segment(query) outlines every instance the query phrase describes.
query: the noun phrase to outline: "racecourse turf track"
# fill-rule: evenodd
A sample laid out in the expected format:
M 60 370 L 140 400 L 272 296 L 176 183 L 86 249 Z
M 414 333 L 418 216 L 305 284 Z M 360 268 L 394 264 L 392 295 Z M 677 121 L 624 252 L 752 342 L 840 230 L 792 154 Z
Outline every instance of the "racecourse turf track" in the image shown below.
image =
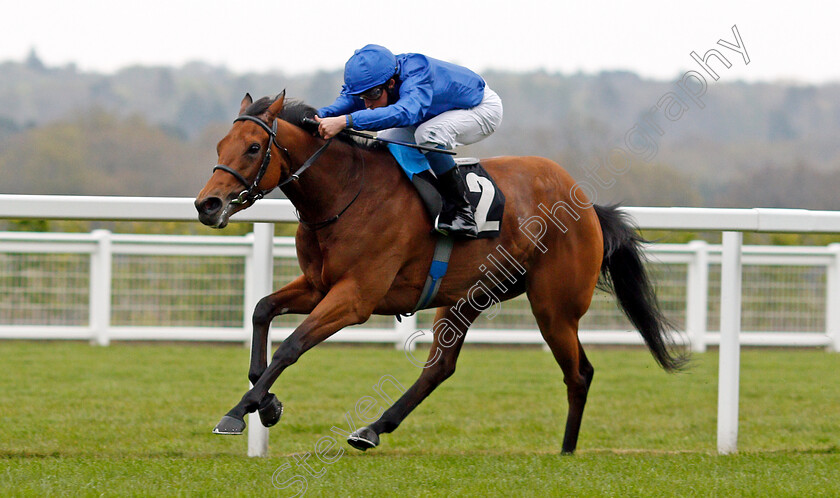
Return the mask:
M 717 353 L 695 354 L 690 369 L 680 374 L 663 373 L 644 349 L 587 348 L 596 372 L 583 423 L 578 453 L 573 458 L 559 455 L 566 404 L 561 373 L 550 354 L 539 349 L 465 346 L 456 372 L 391 435 L 383 435 L 381 447 L 362 453 L 349 447 L 336 434 L 348 426 L 346 414 L 358 425 L 357 402 L 375 403 L 369 414 L 385 406 L 372 387 L 388 375 L 407 388 L 420 372 L 402 353 L 390 347 L 323 345 L 311 351 L 282 375 L 274 390 L 286 406 L 282 421 L 271 430 L 270 458 L 246 458 L 247 438 L 214 436 L 210 432 L 217 420 L 245 393 L 248 351 L 240 345 L 114 344 L 104 349 L 81 343 L 0 341 L 0 423 L 0 496 L 114 496 L 133 495 L 292 496 L 306 487 L 305 496 L 835 496 L 840 492 L 840 355 L 816 350 L 743 350 L 742 355 L 739 454 L 727 456 L 716 455 Z M 327 447 L 333 435 L 339 446 Z

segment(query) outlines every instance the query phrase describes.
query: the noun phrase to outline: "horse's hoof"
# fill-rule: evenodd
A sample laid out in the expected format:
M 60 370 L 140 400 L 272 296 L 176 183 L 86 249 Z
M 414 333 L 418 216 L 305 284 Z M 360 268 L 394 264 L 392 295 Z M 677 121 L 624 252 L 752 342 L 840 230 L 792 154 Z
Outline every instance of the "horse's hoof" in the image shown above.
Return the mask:
M 279 421 L 283 413 L 283 404 L 278 400 L 274 394 L 270 393 L 263 399 L 258 410 L 261 423 L 266 427 L 272 427 Z
M 225 415 L 216 426 L 213 430 L 213 434 L 228 435 L 241 435 L 246 427 L 244 420 Z
M 347 442 L 353 447 L 361 451 L 365 451 L 370 448 L 373 448 L 379 445 L 380 439 L 377 433 L 367 426 L 354 432 L 348 437 Z

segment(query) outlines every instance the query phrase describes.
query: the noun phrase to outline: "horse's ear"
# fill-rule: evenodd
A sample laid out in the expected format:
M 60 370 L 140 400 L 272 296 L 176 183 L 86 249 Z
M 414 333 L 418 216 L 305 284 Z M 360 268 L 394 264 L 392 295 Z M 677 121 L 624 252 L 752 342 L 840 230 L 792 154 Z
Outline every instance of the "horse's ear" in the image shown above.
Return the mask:
M 253 100 L 249 93 L 246 93 L 245 97 L 242 99 L 239 114 L 241 115 L 244 113 L 248 106 L 250 106 L 253 102 Z
M 270 106 L 268 110 L 269 117 L 268 121 L 272 121 L 279 114 L 283 107 L 285 98 L 285 88 L 275 99 L 275 100 Z

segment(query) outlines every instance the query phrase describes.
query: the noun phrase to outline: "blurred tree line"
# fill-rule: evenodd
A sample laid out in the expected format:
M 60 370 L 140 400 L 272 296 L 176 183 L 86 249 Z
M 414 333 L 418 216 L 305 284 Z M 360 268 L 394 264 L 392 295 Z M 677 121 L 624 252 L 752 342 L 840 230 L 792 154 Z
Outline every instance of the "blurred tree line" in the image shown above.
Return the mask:
M 657 149 L 653 159 L 634 158 L 629 172 L 615 178 L 615 185 L 599 191 L 597 201 L 652 206 L 771 207 L 840 210 L 840 148 L 835 137 L 840 136 L 840 83 L 815 86 L 778 83 L 709 82 L 701 107 L 690 104 L 680 119 L 672 122 L 650 113 L 665 94 L 675 91 L 674 81 L 645 81 L 629 71 L 582 74 L 489 72 L 482 74 L 506 105 L 503 125 L 490 139 L 464 149 L 461 155 L 540 155 L 559 161 L 578 180 L 614 147 L 624 145 L 624 137 L 635 125 L 644 124 Z M 33 52 L 26 61 L 0 63 L 0 193 L 166 196 L 194 196 L 205 182 L 215 161 L 215 143 L 228 131 L 245 91 L 257 97 L 283 91 L 318 108 L 332 102 L 341 86 L 341 71 L 288 76 L 278 72 L 235 74 L 224 68 L 194 62 L 180 67 L 129 67 L 113 74 L 83 73 L 73 66 L 46 67 Z M 650 124 L 655 122 L 662 133 L 655 133 Z

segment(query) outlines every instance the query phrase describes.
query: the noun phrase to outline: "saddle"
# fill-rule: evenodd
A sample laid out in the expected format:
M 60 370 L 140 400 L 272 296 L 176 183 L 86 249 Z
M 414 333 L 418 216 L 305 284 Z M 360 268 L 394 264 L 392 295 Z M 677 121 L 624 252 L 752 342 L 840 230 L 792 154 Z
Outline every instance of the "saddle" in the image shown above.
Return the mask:
M 494 238 L 499 236 L 504 209 L 505 197 L 490 175 L 476 158 L 459 158 L 455 160 L 464 177 L 468 189 L 467 198 L 474 212 L 479 238 Z M 447 216 L 452 210 L 440 193 L 438 187 L 438 180 L 432 171 L 424 155 L 416 149 L 394 144 L 388 144 L 388 148 L 417 191 L 431 219 L 435 220 L 440 216 Z

